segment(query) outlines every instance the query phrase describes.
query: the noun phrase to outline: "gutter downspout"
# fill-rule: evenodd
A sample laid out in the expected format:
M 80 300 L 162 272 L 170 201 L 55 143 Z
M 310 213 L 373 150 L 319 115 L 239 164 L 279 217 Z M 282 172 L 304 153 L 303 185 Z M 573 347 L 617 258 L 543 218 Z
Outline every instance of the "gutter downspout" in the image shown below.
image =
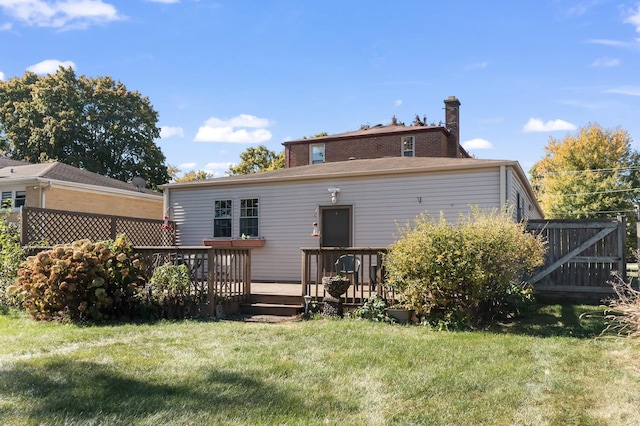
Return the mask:
M 163 191 L 163 215 L 165 215 L 169 210 L 169 197 L 170 189 L 165 187 Z
M 40 196 L 40 208 L 46 208 L 46 190 L 50 188 L 51 188 L 51 181 L 48 181 L 47 185 L 43 186 L 39 184 Z

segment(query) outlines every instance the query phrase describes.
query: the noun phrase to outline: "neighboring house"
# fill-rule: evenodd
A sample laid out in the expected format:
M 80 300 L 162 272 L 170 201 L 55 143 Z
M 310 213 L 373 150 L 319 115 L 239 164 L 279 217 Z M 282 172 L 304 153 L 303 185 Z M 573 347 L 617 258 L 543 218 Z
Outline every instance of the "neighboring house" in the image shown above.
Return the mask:
M 334 135 L 284 142 L 285 152 L 285 167 L 294 167 L 306 165 L 350 160 L 355 159 L 367 159 L 387 157 L 430 157 L 469 158 L 470 156 L 459 143 L 460 116 L 459 112 L 460 102 L 456 97 L 452 96 L 445 100 L 445 125 L 428 125 L 424 123 L 408 126 L 400 124 L 365 126 L 358 130 Z
M 301 281 L 301 248 L 325 247 L 386 247 L 398 237 L 398 224 L 403 225 L 425 211 L 436 219 L 442 214 L 450 221 L 455 222 L 461 213 L 468 212 L 473 205 L 483 209 L 501 208 L 508 205 L 514 208 L 514 220 L 541 219 L 543 215 L 523 171 L 516 161 L 455 158 L 399 157 L 392 158 L 366 159 L 294 167 L 260 173 L 164 185 L 165 208 L 176 222 L 177 244 L 191 246 L 205 243 L 220 246 L 253 245 L 251 264 L 253 281 Z M 312 236 L 314 222 L 318 224 L 319 237 Z M 252 239 L 243 240 L 243 235 Z
M 104 214 L 149 219 L 163 219 L 163 198 L 161 193 L 144 189 L 138 189 L 132 184 L 103 176 L 59 162 L 33 164 L 0 157 L 0 189 L 3 202 L 10 202 L 12 207 L 12 218 L 16 219 L 20 206 L 34 207 L 75 212 Z

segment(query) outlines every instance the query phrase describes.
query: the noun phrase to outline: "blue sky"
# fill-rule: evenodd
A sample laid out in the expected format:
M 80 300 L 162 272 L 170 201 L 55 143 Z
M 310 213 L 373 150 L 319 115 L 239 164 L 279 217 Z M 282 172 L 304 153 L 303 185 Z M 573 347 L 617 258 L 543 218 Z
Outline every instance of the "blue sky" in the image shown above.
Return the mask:
M 263 144 L 275 151 L 282 151 L 282 142 L 322 132 L 339 133 L 357 129 L 363 124 L 389 123 L 393 115 L 409 124 L 417 113 L 436 123 L 444 119 L 443 100 L 453 95 L 461 101 L 461 142 L 477 158 L 518 160 L 526 172 L 542 156 L 549 137 L 560 138 L 591 122 L 627 130 L 634 141 L 634 149 L 640 149 L 640 1 L 579 0 L 465 1 L 245 0 L 0 0 L 0 79 L 6 80 L 30 70 L 40 74 L 54 73 L 58 65 L 72 66 L 80 76 L 110 76 L 148 97 L 159 114 L 162 138 L 157 141 L 169 163 L 183 170 L 207 170 L 220 177 L 248 146 Z

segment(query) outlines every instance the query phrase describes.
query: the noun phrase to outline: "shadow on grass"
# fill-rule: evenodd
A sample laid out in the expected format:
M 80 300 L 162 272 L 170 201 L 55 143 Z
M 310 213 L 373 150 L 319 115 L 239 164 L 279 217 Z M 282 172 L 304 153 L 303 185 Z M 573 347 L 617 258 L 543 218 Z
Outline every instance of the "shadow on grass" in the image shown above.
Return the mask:
M 596 305 L 585 305 L 565 303 L 549 304 L 539 304 L 535 305 L 532 312 L 507 323 L 503 323 L 492 328 L 493 331 L 542 337 L 553 337 L 551 336 L 582 338 L 593 338 L 601 335 L 606 326 L 605 321 L 604 307 Z
M 298 418 L 313 410 L 304 399 L 263 380 L 232 372 L 218 371 L 205 371 L 172 384 L 160 383 L 156 374 L 151 380 L 127 377 L 113 367 L 90 362 L 63 362 L 57 361 L 35 366 L 31 363 L 19 364 L 13 368 L 0 371 L 0 395 L 10 395 L 21 403 L 10 408 L 5 404 L 0 411 L 0 419 L 7 416 L 23 421 L 27 419 L 35 424 L 53 423 L 78 424 L 103 423 L 133 424 L 151 418 L 160 416 L 165 422 L 180 421 L 191 418 L 199 418 L 224 420 L 233 419 L 287 416 Z

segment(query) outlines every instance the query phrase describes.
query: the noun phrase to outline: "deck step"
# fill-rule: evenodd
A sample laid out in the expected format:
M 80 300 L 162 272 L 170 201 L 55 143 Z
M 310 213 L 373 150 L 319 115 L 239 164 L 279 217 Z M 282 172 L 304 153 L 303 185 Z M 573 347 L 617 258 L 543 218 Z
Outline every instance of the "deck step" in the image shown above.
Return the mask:
M 305 308 L 301 305 L 291 304 L 263 303 L 240 303 L 240 313 L 244 314 L 259 315 L 288 316 L 294 316 L 303 312 Z

